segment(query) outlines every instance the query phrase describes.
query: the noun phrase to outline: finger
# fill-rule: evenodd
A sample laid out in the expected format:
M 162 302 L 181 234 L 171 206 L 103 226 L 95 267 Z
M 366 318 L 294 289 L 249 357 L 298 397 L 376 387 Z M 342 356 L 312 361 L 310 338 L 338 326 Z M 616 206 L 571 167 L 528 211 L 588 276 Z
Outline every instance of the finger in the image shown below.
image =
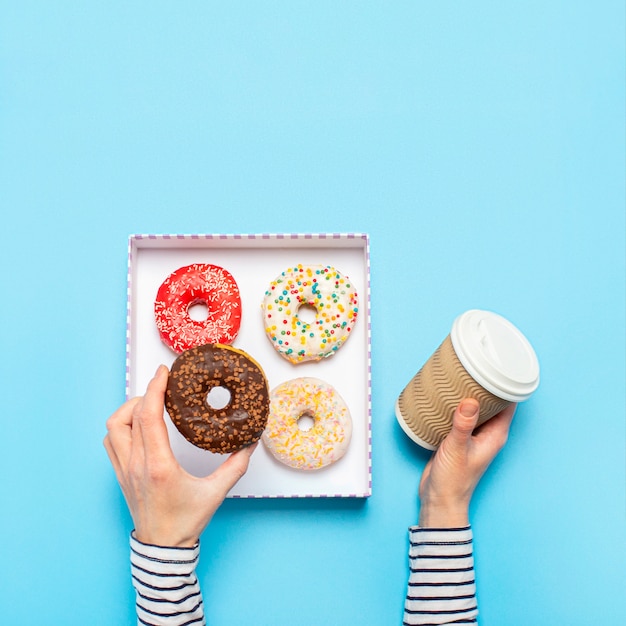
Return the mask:
M 162 364 L 148 385 L 147 389 L 140 406 L 136 412 L 133 419 L 138 425 L 143 447 L 148 455 L 164 455 L 169 457 L 173 456 L 171 449 L 166 425 L 163 417 L 165 392 L 168 378 L 168 368 Z
M 477 400 L 470 398 L 465 398 L 459 404 L 454 412 L 452 428 L 448 436 L 452 442 L 461 445 L 467 445 L 471 437 L 479 417 L 479 404 Z
M 210 484 L 212 489 L 222 501 L 228 493 L 245 474 L 249 466 L 250 458 L 259 443 L 257 442 L 232 454 L 221 466 L 205 479 Z
M 110 438 L 107 434 L 103 443 L 119 484 L 124 491 L 124 485 L 126 478 L 125 470 L 123 468 L 118 455 L 114 447 L 111 442 Z
M 139 398 L 134 398 L 124 403 L 120 408 L 113 413 L 106 423 L 107 433 L 104 444 L 111 460 L 113 453 L 117 459 L 127 459 L 130 454 L 132 439 L 131 428 L 133 411 L 141 399 Z
M 479 427 L 475 434 L 477 441 L 483 442 L 492 449 L 497 451 L 503 447 L 507 441 L 510 428 L 517 406 L 516 404 L 511 404 L 502 411 Z
M 128 400 L 117 409 L 108 419 L 106 423 L 106 427 L 109 432 L 115 429 L 125 426 L 130 426 L 132 419 L 132 413 L 136 405 L 141 399 L 139 396 Z
M 110 440 L 107 435 L 104 440 L 104 445 L 115 473 L 117 480 L 125 499 L 128 505 L 130 503 L 128 490 L 127 487 L 127 475 L 125 470 L 121 465 L 117 455 L 111 444 Z
M 117 455 L 108 435 L 104 439 L 103 444 L 107 453 L 107 454 L 116 474 L 119 478 L 121 466 Z

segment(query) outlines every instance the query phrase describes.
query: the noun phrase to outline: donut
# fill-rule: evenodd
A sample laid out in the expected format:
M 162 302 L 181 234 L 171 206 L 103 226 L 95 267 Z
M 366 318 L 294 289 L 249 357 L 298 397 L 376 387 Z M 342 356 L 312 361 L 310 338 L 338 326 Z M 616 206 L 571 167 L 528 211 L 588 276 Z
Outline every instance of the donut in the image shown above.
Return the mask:
M 232 275 L 223 268 L 212 264 L 196 263 L 181 267 L 170 274 L 160 286 L 157 293 L 154 309 L 156 325 L 163 342 L 175 352 L 179 353 L 199 345 L 210 343 L 231 344 L 239 331 L 241 320 L 241 300 L 238 286 Z M 202 321 L 193 320 L 189 314 L 189 307 L 200 302 L 207 305 L 208 317 Z
M 175 360 L 171 368 L 165 395 L 165 407 L 172 421 L 180 433 L 194 446 L 218 453 L 230 453 L 258 441 L 266 425 L 269 413 L 269 390 L 266 377 L 260 365 L 245 352 L 228 345 L 214 344 L 205 344 L 182 352 Z M 216 409 L 214 401 L 209 402 L 208 395 L 214 388 L 220 388 L 229 398 L 225 406 Z
M 358 315 L 358 301 L 356 289 L 347 277 L 332 266 L 298 264 L 285 270 L 272 282 L 266 291 L 262 304 L 265 330 L 266 334 L 279 354 L 289 361 L 295 364 L 307 361 L 317 361 L 331 356 L 337 352 L 347 339 L 353 328 Z M 299 311 L 302 306 L 312 307 L 315 311 L 315 320 L 309 323 L 299 317 Z
M 311 377 L 301 377 L 284 382 L 273 389 L 270 393 L 270 411 L 267 425 L 262 435 L 262 440 L 265 446 L 278 461 L 293 468 L 304 470 L 315 470 L 328 466 L 343 457 L 350 443 L 352 432 L 352 419 L 346 403 L 333 386 L 319 379 Z M 299 421 L 304 415 L 314 421 L 311 429 L 305 430 L 300 427 Z

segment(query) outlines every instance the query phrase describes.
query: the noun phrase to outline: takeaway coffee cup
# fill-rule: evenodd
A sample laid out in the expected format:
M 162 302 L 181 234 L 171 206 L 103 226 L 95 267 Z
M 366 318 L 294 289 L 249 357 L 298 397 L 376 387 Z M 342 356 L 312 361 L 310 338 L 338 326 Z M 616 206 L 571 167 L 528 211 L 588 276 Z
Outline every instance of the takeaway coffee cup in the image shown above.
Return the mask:
M 400 426 L 413 441 L 430 450 L 435 450 L 451 429 L 454 411 L 463 398 L 472 397 L 480 402 L 479 424 L 483 423 L 512 403 L 519 403 L 529 398 L 539 385 L 539 364 L 533 348 L 521 332 L 508 320 L 490 311 L 468 310 L 455 319 L 450 333 L 401 393 L 396 403 L 395 412 Z

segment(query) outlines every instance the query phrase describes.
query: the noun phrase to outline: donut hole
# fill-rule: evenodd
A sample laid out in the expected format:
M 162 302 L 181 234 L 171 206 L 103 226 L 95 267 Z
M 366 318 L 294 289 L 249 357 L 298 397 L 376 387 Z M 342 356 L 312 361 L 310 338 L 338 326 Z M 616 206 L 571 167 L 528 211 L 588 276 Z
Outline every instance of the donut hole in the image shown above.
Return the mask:
M 312 429 L 315 423 L 315 419 L 313 415 L 308 412 L 303 412 L 297 420 L 297 425 L 300 431 L 306 432 Z
M 297 316 L 299 320 L 305 324 L 309 325 L 314 324 L 317 317 L 317 310 L 315 306 L 306 303 L 299 306 L 297 312 Z
M 206 302 L 202 301 L 195 301 L 190 304 L 187 309 L 187 313 L 192 320 L 199 322 L 203 322 L 207 320 L 209 316 L 209 311 Z
M 216 386 L 209 390 L 206 396 L 206 403 L 212 410 L 221 410 L 229 405 L 231 398 L 231 393 L 226 387 Z

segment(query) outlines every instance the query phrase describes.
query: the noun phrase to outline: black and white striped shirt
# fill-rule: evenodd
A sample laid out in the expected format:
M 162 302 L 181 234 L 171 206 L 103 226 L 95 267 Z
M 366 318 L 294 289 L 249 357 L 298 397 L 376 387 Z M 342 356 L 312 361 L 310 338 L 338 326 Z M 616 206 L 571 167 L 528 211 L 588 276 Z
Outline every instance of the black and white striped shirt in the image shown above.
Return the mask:
M 131 572 L 133 585 L 135 589 L 138 624 L 146 626 L 204 626 L 205 622 L 201 591 L 195 572 L 199 556 L 199 544 L 192 548 L 173 548 L 150 545 L 139 542 L 132 534 L 130 541 L 131 555 Z
M 452 624 L 476 624 L 478 611 L 476 600 L 473 554 L 473 535 L 470 527 L 455 529 L 434 529 L 411 527 L 409 531 L 410 535 L 410 547 L 409 551 L 410 571 L 407 594 L 405 603 L 404 626 Z
M 403 622 L 404 626 L 455 624 L 476 624 L 477 608 L 476 602 L 472 547 L 472 532 L 470 527 L 458 529 L 426 529 L 410 527 L 410 570 Z M 136 591 L 136 600 L 138 624 L 144 626 L 205 626 L 201 592 L 195 572 L 199 556 L 199 544 L 192 548 L 168 548 L 141 543 L 131 535 L 131 569 L 133 585 Z

